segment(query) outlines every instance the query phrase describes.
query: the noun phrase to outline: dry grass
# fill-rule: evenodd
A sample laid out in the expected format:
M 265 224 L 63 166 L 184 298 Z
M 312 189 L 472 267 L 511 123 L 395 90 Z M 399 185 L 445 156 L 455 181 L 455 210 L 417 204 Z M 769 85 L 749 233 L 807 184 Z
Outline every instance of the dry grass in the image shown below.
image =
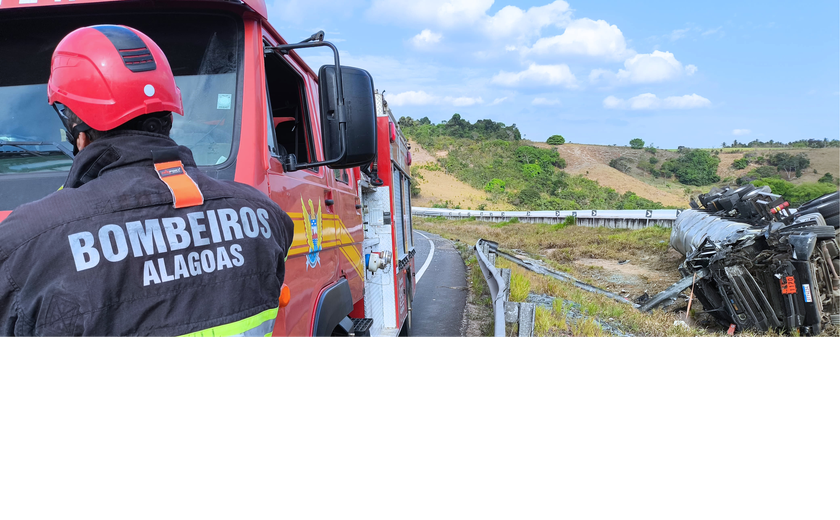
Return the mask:
M 804 170 L 801 178 L 794 177 L 788 181 L 798 185 L 807 182 L 816 182 L 826 173 L 831 173 L 836 180 L 840 175 L 840 149 L 836 148 L 810 149 L 803 149 L 792 148 L 788 149 L 759 149 L 751 150 L 747 149 L 738 153 L 723 153 L 719 155 L 721 160 L 718 170 L 718 175 L 723 179 L 728 178 L 737 178 L 746 175 L 759 165 L 751 164 L 742 170 L 735 170 L 731 164 L 736 160 L 744 157 L 747 152 L 766 156 L 780 152 L 784 152 L 794 155 L 805 153 L 810 161 L 810 166 Z M 788 180 L 786 175 L 782 174 L 782 178 Z
M 544 251 L 550 251 L 549 257 L 561 263 L 578 258 L 603 258 L 620 260 L 634 255 L 661 255 L 667 252 L 670 229 L 655 227 L 639 230 L 596 228 L 542 224 L 508 224 L 504 226 L 477 220 L 450 220 L 415 217 L 416 228 L 468 243 L 473 245 L 480 238 L 498 242 L 504 249 L 519 249 L 538 256 Z

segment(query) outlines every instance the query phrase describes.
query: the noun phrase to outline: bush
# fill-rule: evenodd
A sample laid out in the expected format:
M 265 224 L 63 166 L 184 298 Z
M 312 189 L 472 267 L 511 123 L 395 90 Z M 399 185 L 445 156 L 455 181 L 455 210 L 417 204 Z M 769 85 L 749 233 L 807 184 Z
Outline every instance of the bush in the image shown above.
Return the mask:
M 504 192 L 506 186 L 506 182 L 500 179 L 494 178 L 485 185 L 484 190 L 493 193 L 500 193 Z
M 410 192 L 412 197 L 416 197 L 420 195 L 421 191 L 419 184 L 417 179 L 412 177 L 410 180 Z
M 566 142 L 565 141 L 564 137 L 560 135 L 551 135 L 553 136 L 549 137 L 546 143 L 550 145 L 562 145 Z
M 651 154 L 656 154 L 656 148 L 652 146 L 650 146 L 645 148 L 645 151 Z
M 642 139 L 638 138 L 633 138 L 629 143 L 632 149 L 640 149 L 644 148 L 645 143 Z
M 625 173 L 629 173 L 632 168 L 632 159 L 625 157 L 619 157 L 614 159 L 609 162 L 609 166 L 618 170 Z
M 795 185 L 785 180 L 778 178 L 759 179 L 752 184 L 757 187 L 764 186 L 770 186 L 772 192 L 783 197 L 794 206 L 798 206 L 805 202 L 837 190 L 836 186 L 825 183 L 804 183 L 799 185 Z
M 770 166 L 764 165 L 766 166 L 761 166 L 750 171 L 748 175 L 758 178 L 778 177 L 778 173 L 776 169 Z
M 834 184 L 835 182 L 833 175 L 830 173 L 826 173 L 825 175 L 820 178 L 817 182 L 821 183 L 825 183 Z
M 649 162 L 653 165 L 655 165 L 658 161 L 657 157 L 654 156 L 649 158 Z
M 680 182 L 687 185 L 701 186 L 719 182 L 720 178 L 716 172 L 720 159 L 714 156 L 706 150 L 696 149 L 684 151 L 678 158 L 668 160 L 663 163 L 661 169 L 663 174 L 672 175 Z
M 749 159 L 745 157 L 733 161 L 733 167 L 738 170 L 742 170 L 746 168 L 749 164 Z

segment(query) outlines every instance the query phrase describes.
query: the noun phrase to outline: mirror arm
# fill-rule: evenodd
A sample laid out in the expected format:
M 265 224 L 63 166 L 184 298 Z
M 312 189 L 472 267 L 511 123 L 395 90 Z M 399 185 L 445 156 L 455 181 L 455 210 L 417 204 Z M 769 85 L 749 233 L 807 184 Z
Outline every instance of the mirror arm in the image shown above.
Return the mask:
M 336 106 L 336 113 L 339 124 L 339 137 L 340 151 L 338 157 L 323 161 L 310 163 L 284 164 L 284 169 L 291 168 L 286 171 L 293 171 L 299 169 L 327 166 L 334 164 L 342 159 L 346 153 L 346 125 L 347 119 L 344 100 L 344 95 L 339 54 L 338 50 L 331 42 L 323 41 L 304 41 L 299 43 L 274 46 L 264 46 L 264 54 L 275 52 L 286 55 L 292 50 L 304 48 L 325 47 L 329 47 L 333 51 L 336 69 L 336 89 L 338 98 Z

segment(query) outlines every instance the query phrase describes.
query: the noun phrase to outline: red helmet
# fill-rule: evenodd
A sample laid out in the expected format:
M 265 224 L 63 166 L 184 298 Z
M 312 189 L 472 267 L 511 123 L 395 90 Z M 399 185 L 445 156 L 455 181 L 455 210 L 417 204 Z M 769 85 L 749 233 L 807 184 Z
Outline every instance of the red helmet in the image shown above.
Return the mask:
M 53 53 L 48 88 L 49 104 L 59 103 L 64 104 L 93 129 L 104 131 L 110 130 L 144 114 L 167 111 L 183 115 L 181 93 L 175 82 L 168 60 L 155 42 L 139 31 L 125 26 L 111 25 L 100 25 L 77 29 L 63 38 Z

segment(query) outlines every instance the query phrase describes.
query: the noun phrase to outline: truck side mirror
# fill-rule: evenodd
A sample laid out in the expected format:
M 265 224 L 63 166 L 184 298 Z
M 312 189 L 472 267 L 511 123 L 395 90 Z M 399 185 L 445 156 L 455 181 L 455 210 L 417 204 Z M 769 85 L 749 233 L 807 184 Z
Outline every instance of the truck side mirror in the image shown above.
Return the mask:
M 350 168 L 367 164 L 373 161 L 376 153 L 376 122 L 373 79 L 369 73 L 363 69 L 340 66 L 344 105 L 343 118 L 339 111 L 338 100 L 342 93 L 338 91 L 335 65 L 323 65 L 319 71 L 319 84 L 323 150 L 325 159 L 337 161 L 329 165 L 333 168 Z M 346 123 L 343 129 L 341 123 L 342 118 Z M 341 143 L 344 139 L 343 155 Z

